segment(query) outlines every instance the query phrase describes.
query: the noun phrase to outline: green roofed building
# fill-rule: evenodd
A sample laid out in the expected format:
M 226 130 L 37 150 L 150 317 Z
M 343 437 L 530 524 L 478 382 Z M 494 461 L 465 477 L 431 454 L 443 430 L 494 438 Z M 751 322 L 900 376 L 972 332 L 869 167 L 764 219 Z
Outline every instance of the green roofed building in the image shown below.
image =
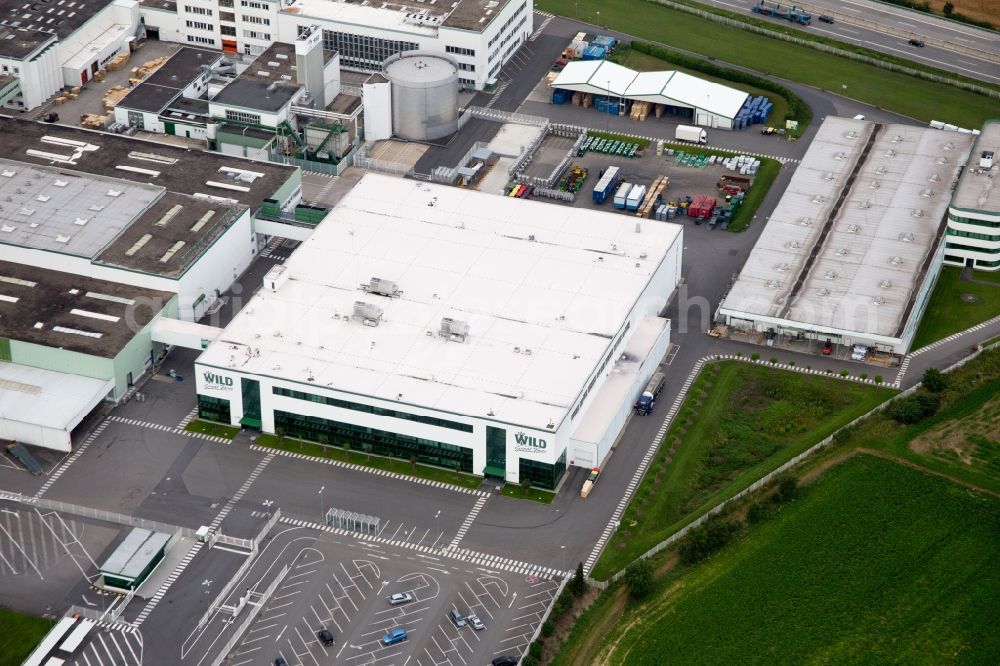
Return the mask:
M 141 528 L 134 528 L 99 568 L 106 586 L 124 589 L 134 589 L 140 586 L 163 558 L 172 535 L 162 532 L 154 532 Z

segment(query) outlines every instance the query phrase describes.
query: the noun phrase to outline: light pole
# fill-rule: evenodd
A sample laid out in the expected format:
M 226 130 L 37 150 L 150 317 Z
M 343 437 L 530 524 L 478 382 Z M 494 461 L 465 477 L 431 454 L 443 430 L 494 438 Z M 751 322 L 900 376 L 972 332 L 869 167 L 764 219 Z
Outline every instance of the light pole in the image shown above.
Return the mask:
M 322 485 L 318 492 L 319 497 L 320 495 L 321 513 L 321 519 L 325 521 L 325 499 L 323 495 L 325 489 L 325 485 Z
M 440 521 L 439 519 L 441 512 L 440 508 L 436 513 L 435 516 L 437 527 L 440 536 Z
M 562 553 L 563 568 L 564 576 L 567 569 L 566 556 L 566 546 L 561 544 L 560 548 Z

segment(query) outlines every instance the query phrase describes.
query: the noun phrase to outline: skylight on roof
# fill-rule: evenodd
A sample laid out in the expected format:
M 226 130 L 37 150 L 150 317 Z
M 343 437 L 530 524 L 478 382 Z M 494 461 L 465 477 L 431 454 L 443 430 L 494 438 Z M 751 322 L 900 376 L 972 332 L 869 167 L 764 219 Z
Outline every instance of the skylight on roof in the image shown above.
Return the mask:
M 121 317 L 79 309 L 72 309 L 70 313 L 75 315 L 117 323 Z
M 130 257 L 135 255 L 148 241 L 152 239 L 152 234 L 145 234 L 134 244 L 125 252 L 125 255 Z
M 51 329 L 56 332 L 71 334 L 95 338 L 99 338 L 104 337 L 102 333 L 87 331 L 60 326 L 56 326 Z
M 24 280 L 19 278 L 4 276 L 0 275 L 0 282 L 22 286 L 29 287 L 35 287 L 37 283 L 32 281 Z
M 2 294 L 0 294 L 0 301 L 5 302 L 12 303 L 16 303 L 20 300 L 19 297 L 14 297 Z
M 135 301 L 131 299 L 127 298 L 109 295 L 98 292 L 89 291 L 84 295 L 87 297 L 112 302 L 128 305 L 134 305 Z

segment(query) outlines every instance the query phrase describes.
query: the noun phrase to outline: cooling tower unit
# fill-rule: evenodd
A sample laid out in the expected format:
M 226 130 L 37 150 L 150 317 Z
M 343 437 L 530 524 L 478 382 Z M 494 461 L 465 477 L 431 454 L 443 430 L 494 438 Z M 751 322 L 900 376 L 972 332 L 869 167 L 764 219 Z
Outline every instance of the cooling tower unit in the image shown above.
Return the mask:
M 419 51 L 401 52 L 386 60 L 383 67 L 385 77 L 390 81 L 393 131 L 400 138 L 418 141 L 430 141 L 451 135 L 458 130 L 458 66 L 456 61 L 448 56 Z

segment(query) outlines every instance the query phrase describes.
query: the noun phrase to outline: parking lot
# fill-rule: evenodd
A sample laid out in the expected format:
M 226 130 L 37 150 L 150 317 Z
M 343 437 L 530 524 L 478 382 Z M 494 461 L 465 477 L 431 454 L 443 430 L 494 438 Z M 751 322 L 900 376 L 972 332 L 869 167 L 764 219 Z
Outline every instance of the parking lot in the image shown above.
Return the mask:
M 232 666 L 270 665 L 280 656 L 291 666 L 318 666 L 326 664 L 415 664 L 419 666 L 463 666 L 486 663 L 500 654 L 522 654 L 559 584 L 551 579 L 495 571 L 429 555 L 327 534 L 295 553 L 292 568 L 229 657 Z M 486 627 L 478 631 L 468 624 L 459 628 L 447 615 L 454 609 L 465 617 L 475 613 Z M 406 630 L 406 640 L 387 646 L 382 638 L 397 629 Z M 391 606 L 388 596 L 398 593 L 410 594 L 411 601 Z M 332 633 L 333 643 L 326 646 L 316 635 L 322 628 Z

